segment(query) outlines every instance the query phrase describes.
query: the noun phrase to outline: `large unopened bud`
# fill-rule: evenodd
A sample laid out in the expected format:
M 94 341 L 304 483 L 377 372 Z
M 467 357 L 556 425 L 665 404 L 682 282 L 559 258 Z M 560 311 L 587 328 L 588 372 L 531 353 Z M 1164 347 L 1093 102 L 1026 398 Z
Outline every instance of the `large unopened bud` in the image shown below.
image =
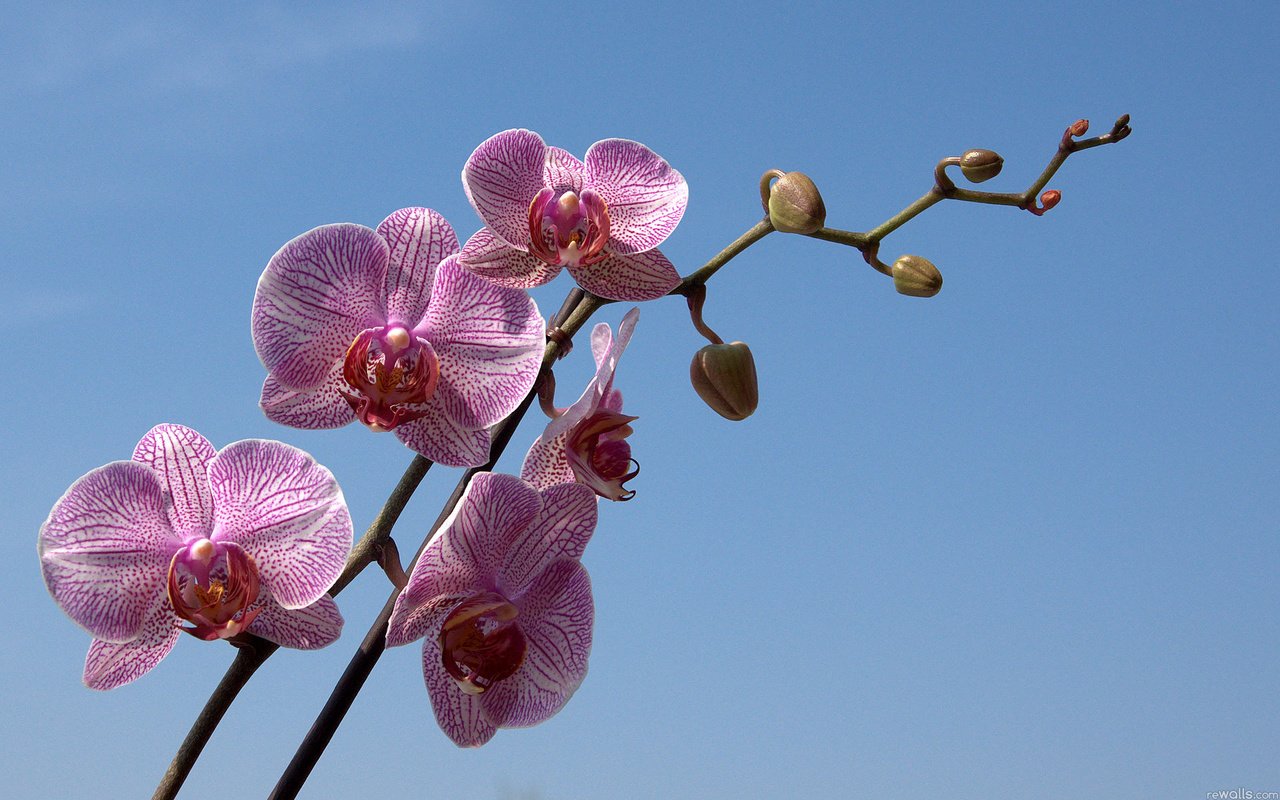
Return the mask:
M 824 202 L 814 182 L 802 172 L 783 172 L 779 170 L 772 170 L 763 177 L 762 193 L 767 188 L 766 211 L 775 230 L 788 233 L 810 234 L 822 228 L 825 223 L 826 211 Z M 774 177 L 778 178 L 769 187 L 768 182 Z
M 966 179 L 974 183 L 980 183 L 995 177 L 1000 173 L 1003 163 L 1003 158 L 993 151 L 984 149 L 974 149 L 966 152 L 961 158 L 960 164 L 961 170 Z
M 709 407 L 725 418 L 736 421 L 744 419 L 754 412 L 758 404 L 758 392 L 757 377 L 753 357 L 748 345 L 742 342 L 733 342 L 728 344 L 716 344 L 705 346 L 696 353 L 691 363 L 690 374 L 693 386 L 698 394 Z
M 935 265 L 926 259 L 913 255 L 903 255 L 892 266 L 892 276 L 896 290 L 901 294 L 918 297 L 931 297 L 937 294 L 942 287 L 943 279 Z

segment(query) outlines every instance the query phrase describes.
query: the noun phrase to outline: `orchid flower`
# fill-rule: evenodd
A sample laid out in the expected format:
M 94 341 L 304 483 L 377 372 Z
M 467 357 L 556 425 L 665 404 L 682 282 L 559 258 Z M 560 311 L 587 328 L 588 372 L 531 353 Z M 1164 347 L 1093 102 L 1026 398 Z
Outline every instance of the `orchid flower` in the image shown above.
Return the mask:
M 337 428 L 357 419 L 374 431 L 392 430 L 412 450 L 448 466 L 478 466 L 489 458 L 490 438 L 488 428 L 511 413 L 530 390 L 539 371 L 545 341 L 542 321 L 535 304 L 524 291 L 496 286 L 472 275 L 458 265 L 456 234 L 444 218 L 428 208 L 406 208 L 393 213 L 374 230 L 355 224 L 327 224 L 293 239 L 271 258 L 259 282 L 251 312 L 254 345 L 268 372 L 259 403 L 269 419 L 298 428 Z
M 590 146 L 582 162 L 562 149 L 548 146 L 535 132 L 519 129 L 495 134 L 479 146 L 467 160 L 462 175 L 464 190 L 486 227 L 471 237 L 461 252 L 462 266 L 502 286 L 525 288 L 543 285 L 566 267 L 582 287 L 598 296 L 621 301 L 643 301 L 666 295 L 681 279 L 669 260 L 656 249 L 674 230 L 687 207 L 688 187 L 682 175 L 644 145 L 626 139 L 607 139 Z
M 639 313 L 639 308 L 634 308 L 624 316 L 615 341 L 608 325 L 600 322 L 593 328 L 591 343 L 597 371 L 580 398 L 551 421 L 526 454 L 520 477 L 539 488 L 545 488 L 561 483 L 577 482 L 589 486 L 598 496 L 613 500 L 629 500 L 636 492 L 625 488 L 624 483 L 638 474 L 638 466 L 633 471 L 630 445 L 624 440 L 633 432 L 629 424 L 638 418 L 622 414 L 622 393 L 612 387 L 618 362 L 632 335 Z
M 79 478 L 55 505 L 39 533 L 38 547 L 45 583 L 59 607 L 94 637 L 84 667 L 84 681 L 90 688 L 107 690 L 131 682 L 152 669 L 169 653 L 183 629 L 202 640 L 226 639 L 246 631 L 287 647 L 310 650 L 328 645 L 339 636 L 344 620 L 326 592 L 340 574 L 352 540 L 352 524 L 343 495 L 331 472 L 294 447 L 275 441 L 243 440 L 217 451 L 201 434 L 180 425 L 161 424 L 140 440 L 130 461 L 112 462 Z
M 588 574 L 579 560 L 597 522 L 595 498 L 587 487 L 567 483 L 540 491 L 514 476 L 481 472 L 473 478 L 457 508 L 425 550 L 397 600 L 388 627 L 386 646 L 398 646 L 423 638 L 423 674 L 435 715 L 443 731 L 459 746 L 482 746 L 502 727 L 527 727 L 543 722 L 559 711 L 584 679 L 592 640 L 593 602 Z

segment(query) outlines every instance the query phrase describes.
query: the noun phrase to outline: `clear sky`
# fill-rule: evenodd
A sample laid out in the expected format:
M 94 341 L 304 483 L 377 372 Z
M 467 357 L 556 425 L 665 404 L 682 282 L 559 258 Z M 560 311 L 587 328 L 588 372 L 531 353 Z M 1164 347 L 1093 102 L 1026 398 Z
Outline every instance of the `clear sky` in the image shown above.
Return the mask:
M 26 4 L 9 9 L 0 32 L 0 323 L 10 367 L 0 437 L 0 575 L 7 604 L 0 759 L 5 797 L 147 797 L 234 651 L 186 637 L 152 674 L 106 695 L 79 684 L 88 636 L 60 613 L 42 586 L 34 546 L 38 527 L 67 486 L 90 468 L 124 457 L 154 423 L 184 422 L 220 446 L 247 437 L 276 438 L 307 449 L 337 475 L 362 533 L 411 458 L 399 441 L 356 428 L 308 433 L 272 425 L 255 407 L 263 374 L 247 325 L 256 278 L 281 243 L 323 222 L 376 223 L 400 206 L 425 205 L 444 213 L 464 238 L 480 226 L 458 180 L 464 159 L 489 134 L 522 126 L 579 155 L 601 137 L 637 138 L 668 159 L 690 183 L 690 210 L 662 250 L 687 274 L 758 219 L 757 177 L 768 168 L 805 170 L 823 189 L 831 225 L 867 231 L 927 190 L 936 159 L 987 146 L 1007 159 L 993 191 L 1020 191 L 1040 172 L 1067 123 L 1088 116 L 1099 134 L 1122 112 L 1134 117 L 1129 140 L 1072 157 L 1051 184 L 1064 199 L 1042 219 L 1010 208 L 944 203 L 886 239 L 882 254 L 929 257 L 947 278 L 936 299 L 904 298 L 848 248 L 775 233 L 734 262 L 709 285 L 708 323 L 753 347 L 760 376 L 760 411 L 735 425 L 705 409 L 688 385 L 688 361 L 701 342 L 676 299 L 647 303 L 617 379 L 636 422 L 637 499 L 605 506 L 584 562 L 592 575 L 598 615 L 590 675 L 563 713 L 536 729 L 502 732 L 480 751 L 457 751 L 433 722 L 415 646 L 388 652 L 309 783 L 304 797 L 649 798 L 1197 798 L 1217 789 L 1280 791 L 1280 538 L 1277 534 L 1277 272 L 1275 266 L 1278 6 L 1132 3 L 827 3 L 511 4 L 474 2 L 409 6 Z M 274 657 L 235 703 L 188 782 L 189 796 L 263 796 L 283 768 L 390 589 L 384 577 L 368 571 L 340 599 L 349 628 L 330 649 Z M 457 476 L 440 467 L 411 503 L 394 535 L 412 552 Z M 580 348 L 557 369 L 565 403 L 587 379 L 588 349 Z M 500 467 L 512 473 L 542 424 L 532 416 Z M 553 312 L 569 287 L 567 275 L 533 293 L 543 313 Z M 608 306 L 599 318 L 616 325 L 626 307 Z

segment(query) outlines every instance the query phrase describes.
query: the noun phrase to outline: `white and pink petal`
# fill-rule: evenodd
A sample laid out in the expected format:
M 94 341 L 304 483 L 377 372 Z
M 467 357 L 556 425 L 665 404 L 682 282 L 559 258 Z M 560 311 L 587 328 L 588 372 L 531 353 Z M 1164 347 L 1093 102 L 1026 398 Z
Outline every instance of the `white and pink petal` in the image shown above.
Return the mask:
M 585 156 L 585 188 L 595 190 L 607 202 L 610 219 L 610 251 L 623 254 L 643 252 L 661 244 L 677 226 L 687 206 L 688 188 L 683 176 L 658 155 L 642 144 L 627 139 L 609 139 L 594 143 Z
M 137 637 L 142 631 L 148 614 L 165 587 L 169 562 L 181 543 L 174 539 L 167 512 L 165 489 L 154 469 L 135 461 L 120 461 L 96 469 L 79 478 L 54 505 L 38 536 L 38 552 L 46 585 L 56 602 L 71 618 L 98 639 L 121 644 Z
M 409 406 L 420 417 L 395 427 L 394 433 L 406 446 L 429 460 L 446 466 L 469 467 L 482 465 L 488 461 L 491 447 L 491 437 L 488 428 L 468 428 L 456 422 L 446 412 L 439 396 L 434 396 L 425 403 Z
M 252 308 L 251 327 L 255 349 L 266 368 L 282 385 L 295 390 L 313 389 L 327 378 L 335 361 L 340 361 L 358 332 L 386 321 L 383 294 L 389 257 L 388 243 L 376 232 L 364 226 L 346 223 L 318 227 L 290 241 L 271 258 L 259 281 Z
M 249 632 L 282 646 L 302 650 L 320 649 L 339 639 L 344 621 L 335 601 L 327 594 L 311 605 L 298 609 L 286 609 L 270 601 L 264 603 L 259 612 L 247 628 Z
M 525 727 L 543 722 L 558 712 L 567 702 L 585 678 L 592 641 L 594 610 L 589 577 L 584 567 L 575 559 L 565 558 L 549 564 L 533 582 L 525 596 L 513 600 L 519 609 L 519 624 L 526 638 L 527 648 L 524 663 L 516 673 L 479 697 L 488 720 L 498 727 Z
M 377 228 L 377 233 L 385 239 L 389 248 L 389 261 L 384 292 L 387 323 L 401 323 L 408 328 L 415 327 L 425 314 L 434 279 L 435 269 L 443 259 L 459 252 L 459 242 L 451 225 L 437 211 L 419 207 L 401 209 L 388 216 Z
M 515 289 L 528 289 L 547 283 L 560 273 L 562 267 L 549 264 L 523 250 L 510 246 L 489 228 L 483 228 L 470 237 L 461 252 L 460 263 L 466 270 L 499 286 Z
M 490 741 L 498 728 L 487 719 L 479 696 L 464 693 L 443 666 L 440 646 L 436 637 L 427 636 L 424 642 L 422 654 L 424 679 L 437 721 L 443 732 L 459 747 L 478 747 Z
M 471 274 L 450 257 L 438 269 L 430 307 L 418 333 L 432 343 L 440 362 L 440 383 L 437 390 L 450 417 L 465 428 L 490 427 L 511 413 L 531 389 L 538 373 L 545 344 L 544 323 L 533 300 L 523 291 L 495 286 Z
M 212 503 L 207 475 L 207 464 L 217 454 L 214 446 L 198 432 L 184 426 L 173 424 L 160 424 L 148 431 L 136 445 L 132 460 L 147 465 L 154 471 L 170 500 L 169 517 L 176 538 L 183 539 L 195 536 L 207 536 L 212 524 Z
M 576 477 L 569 465 L 566 454 L 567 435 L 563 432 L 549 439 L 545 433 L 536 440 L 528 451 L 522 464 L 521 478 L 539 489 L 546 489 L 561 483 L 573 483 Z
M 513 129 L 496 134 L 479 145 L 464 165 L 462 180 L 467 197 L 485 224 L 506 242 L 517 247 L 527 246 L 530 236 L 528 216 L 530 203 L 544 185 L 544 171 L 547 161 L 547 147 L 539 134 L 523 129 Z
M 548 146 L 546 153 L 546 161 L 543 174 L 544 186 L 551 188 L 555 192 L 572 191 L 581 195 L 584 184 L 585 168 L 582 162 L 566 151 L 558 147 Z
M 256 561 L 262 581 L 272 598 L 286 609 L 298 609 L 314 603 L 323 596 L 341 572 L 352 541 L 352 522 L 341 490 L 330 471 L 301 450 L 276 441 L 245 440 L 226 446 L 210 464 L 209 477 L 214 496 L 216 529 L 213 540 L 237 543 Z
M 632 302 L 651 300 L 666 295 L 680 283 L 681 279 L 679 274 L 671 263 L 659 250 L 654 250 L 627 255 L 612 253 L 600 262 L 587 266 L 576 266 L 568 268 L 580 286 L 588 291 L 609 299 Z
M 97 639 L 93 641 L 87 654 L 83 674 L 83 681 L 87 687 L 97 690 L 110 690 L 134 681 L 154 668 L 171 650 L 181 634 L 177 618 L 171 606 L 165 600 L 154 605 L 141 632 L 136 638 L 124 643 L 112 643 Z
M 520 605 L 519 597 L 533 591 L 529 586 L 551 564 L 563 558 L 580 559 L 596 527 L 598 516 L 596 493 L 588 486 L 573 481 L 555 485 L 540 492 L 542 505 L 537 517 L 512 543 L 507 551 L 500 578 L 498 590 Z
M 336 362 L 328 378 L 317 387 L 304 391 L 295 391 L 286 388 L 270 375 L 265 379 L 260 398 L 259 405 L 268 419 L 292 427 L 311 430 L 340 428 L 352 422 L 356 418 L 351 406 L 341 392 L 350 390 L 342 376 L 343 363 Z

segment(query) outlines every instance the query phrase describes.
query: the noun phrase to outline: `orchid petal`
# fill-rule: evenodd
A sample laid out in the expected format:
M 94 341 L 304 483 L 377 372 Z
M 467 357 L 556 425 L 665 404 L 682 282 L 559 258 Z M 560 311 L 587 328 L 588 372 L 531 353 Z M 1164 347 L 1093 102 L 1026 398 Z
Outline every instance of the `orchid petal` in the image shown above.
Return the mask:
M 377 233 L 385 239 L 390 249 L 384 294 L 386 301 L 386 322 L 399 323 L 411 328 L 417 325 L 425 313 L 437 265 L 445 258 L 459 251 L 458 239 L 451 225 L 438 213 L 432 209 L 414 207 L 398 210 L 386 218 L 377 228 Z
M 500 727 L 520 727 L 538 724 L 553 716 L 562 708 L 585 678 L 592 641 L 594 611 L 589 577 L 584 567 L 575 559 L 566 558 L 550 563 L 533 582 L 523 596 L 513 600 L 519 608 L 519 624 L 527 642 L 525 661 L 518 672 L 479 697 L 488 720 Z
M 405 445 L 429 460 L 447 466 L 472 467 L 488 462 L 491 445 L 491 437 L 487 428 L 467 428 L 452 420 L 445 411 L 439 397 L 432 397 L 427 403 L 408 406 L 419 417 L 395 427 L 394 433 Z
M 467 160 L 462 173 L 462 180 L 467 197 L 485 224 L 510 245 L 518 248 L 527 246 L 530 236 L 528 216 L 530 203 L 544 184 L 543 172 L 547 161 L 547 147 L 539 134 L 523 129 L 513 129 L 496 134 L 480 144 Z
M 285 388 L 304 390 L 320 385 L 360 331 L 383 322 L 384 312 L 382 297 L 389 255 L 387 241 L 367 227 L 346 223 L 321 226 L 290 241 L 271 258 L 259 281 L 252 309 L 251 327 L 255 349 L 266 368 Z
M 568 190 L 581 194 L 584 185 L 585 167 L 575 156 L 560 148 L 548 145 L 546 155 L 546 161 L 543 173 L 543 184 L 558 193 Z
M 640 143 L 623 139 L 609 139 L 594 143 L 585 156 L 585 187 L 598 192 L 608 205 L 610 224 L 609 250 L 616 253 L 631 254 L 649 250 L 661 244 L 677 226 L 687 206 L 688 188 L 683 176 L 658 155 Z
M 140 440 L 135 449 L 132 460 L 149 466 L 155 473 L 170 499 L 169 516 L 174 533 L 178 539 L 208 535 L 212 522 L 212 504 L 207 476 L 207 464 L 217 454 L 214 446 L 198 432 L 184 426 L 173 424 L 162 424 L 154 427 Z
M 92 642 L 86 657 L 83 680 L 87 687 L 97 690 L 109 690 L 130 683 L 153 669 L 171 650 L 181 634 L 174 611 L 166 600 L 153 606 L 138 637 L 125 643 L 112 643 L 97 639 Z
M 349 424 L 356 418 L 350 404 L 342 394 L 343 390 L 351 391 L 343 378 L 343 362 L 335 362 L 328 378 L 317 387 L 303 391 L 296 391 L 285 388 L 273 376 L 268 375 L 263 384 L 259 405 L 268 419 L 278 423 L 301 429 L 336 429 Z
M 131 461 L 110 463 L 79 478 L 54 506 L 39 533 L 38 548 L 45 584 L 58 605 L 77 623 L 98 639 L 122 644 L 140 636 L 158 594 L 163 594 L 169 562 L 181 543 L 174 541 L 166 510 L 164 488 L 155 471 L 143 464 Z
M 319 600 L 340 574 L 352 542 L 352 523 L 341 490 L 331 472 L 301 450 L 277 441 L 245 440 L 226 446 L 209 465 L 209 476 L 215 504 L 215 541 L 238 543 L 255 561 L 269 595 L 285 609 L 299 609 Z
M 285 647 L 304 650 L 318 649 L 329 645 L 340 636 L 344 621 L 335 602 L 327 593 L 314 603 L 299 609 L 286 609 L 272 602 L 266 602 L 246 630 L 251 633 Z
M 516 289 L 527 289 L 542 285 L 552 280 L 562 270 L 560 266 L 549 264 L 523 250 L 510 246 L 489 228 L 483 228 L 469 238 L 461 253 L 460 263 L 467 270 L 499 286 Z
M 438 636 L 445 616 L 455 607 L 477 592 L 477 587 L 490 583 L 489 576 L 481 573 L 480 566 L 458 549 L 457 543 L 438 535 L 424 552 L 414 568 L 408 583 L 398 596 L 389 621 L 385 644 L 389 647 L 400 646 L 424 637 L 432 638 Z
M 545 342 L 542 319 L 532 299 L 523 291 L 495 286 L 465 271 L 454 257 L 449 257 L 438 268 L 430 306 L 419 332 L 435 349 L 440 365 L 440 381 L 437 390 L 448 416 L 466 428 L 489 427 L 504 418 L 516 408 L 531 389 L 539 371 Z
M 567 433 L 571 428 L 597 411 L 602 406 L 603 394 L 610 388 L 620 357 L 630 342 L 639 314 L 639 308 L 632 308 L 623 318 L 620 324 L 618 337 L 614 339 L 606 322 L 597 324 L 592 332 L 591 345 L 597 368 L 596 374 L 588 384 L 581 397 L 566 409 L 564 413 L 549 423 L 543 436 L 550 439 Z
M 570 266 L 569 270 L 582 288 L 605 298 L 622 301 L 636 302 L 654 299 L 666 295 L 680 283 L 681 277 L 669 260 L 658 249 L 627 255 L 613 253 L 597 263 L 587 266 Z
M 536 518 L 511 545 L 507 553 L 500 580 L 500 590 L 513 600 L 526 591 L 526 585 L 533 580 L 551 563 L 563 558 L 579 559 L 591 537 L 597 524 L 597 509 L 596 494 L 590 487 L 569 481 L 541 491 L 542 506 Z
M 545 433 L 536 440 L 530 448 L 523 462 L 520 477 L 540 490 L 563 483 L 573 483 L 576 479 L 566 457 L 567 435 L 563 432 L 549 439 Z
M 436 637 L 427 637 L 423 646 L 423 675 L 437 721 L 443 732 L 459 747 L 478 747 L 491 740 L 498 728 L 486 718 L 479 697 L 464 693 L 443 666 L 440 644 Z

